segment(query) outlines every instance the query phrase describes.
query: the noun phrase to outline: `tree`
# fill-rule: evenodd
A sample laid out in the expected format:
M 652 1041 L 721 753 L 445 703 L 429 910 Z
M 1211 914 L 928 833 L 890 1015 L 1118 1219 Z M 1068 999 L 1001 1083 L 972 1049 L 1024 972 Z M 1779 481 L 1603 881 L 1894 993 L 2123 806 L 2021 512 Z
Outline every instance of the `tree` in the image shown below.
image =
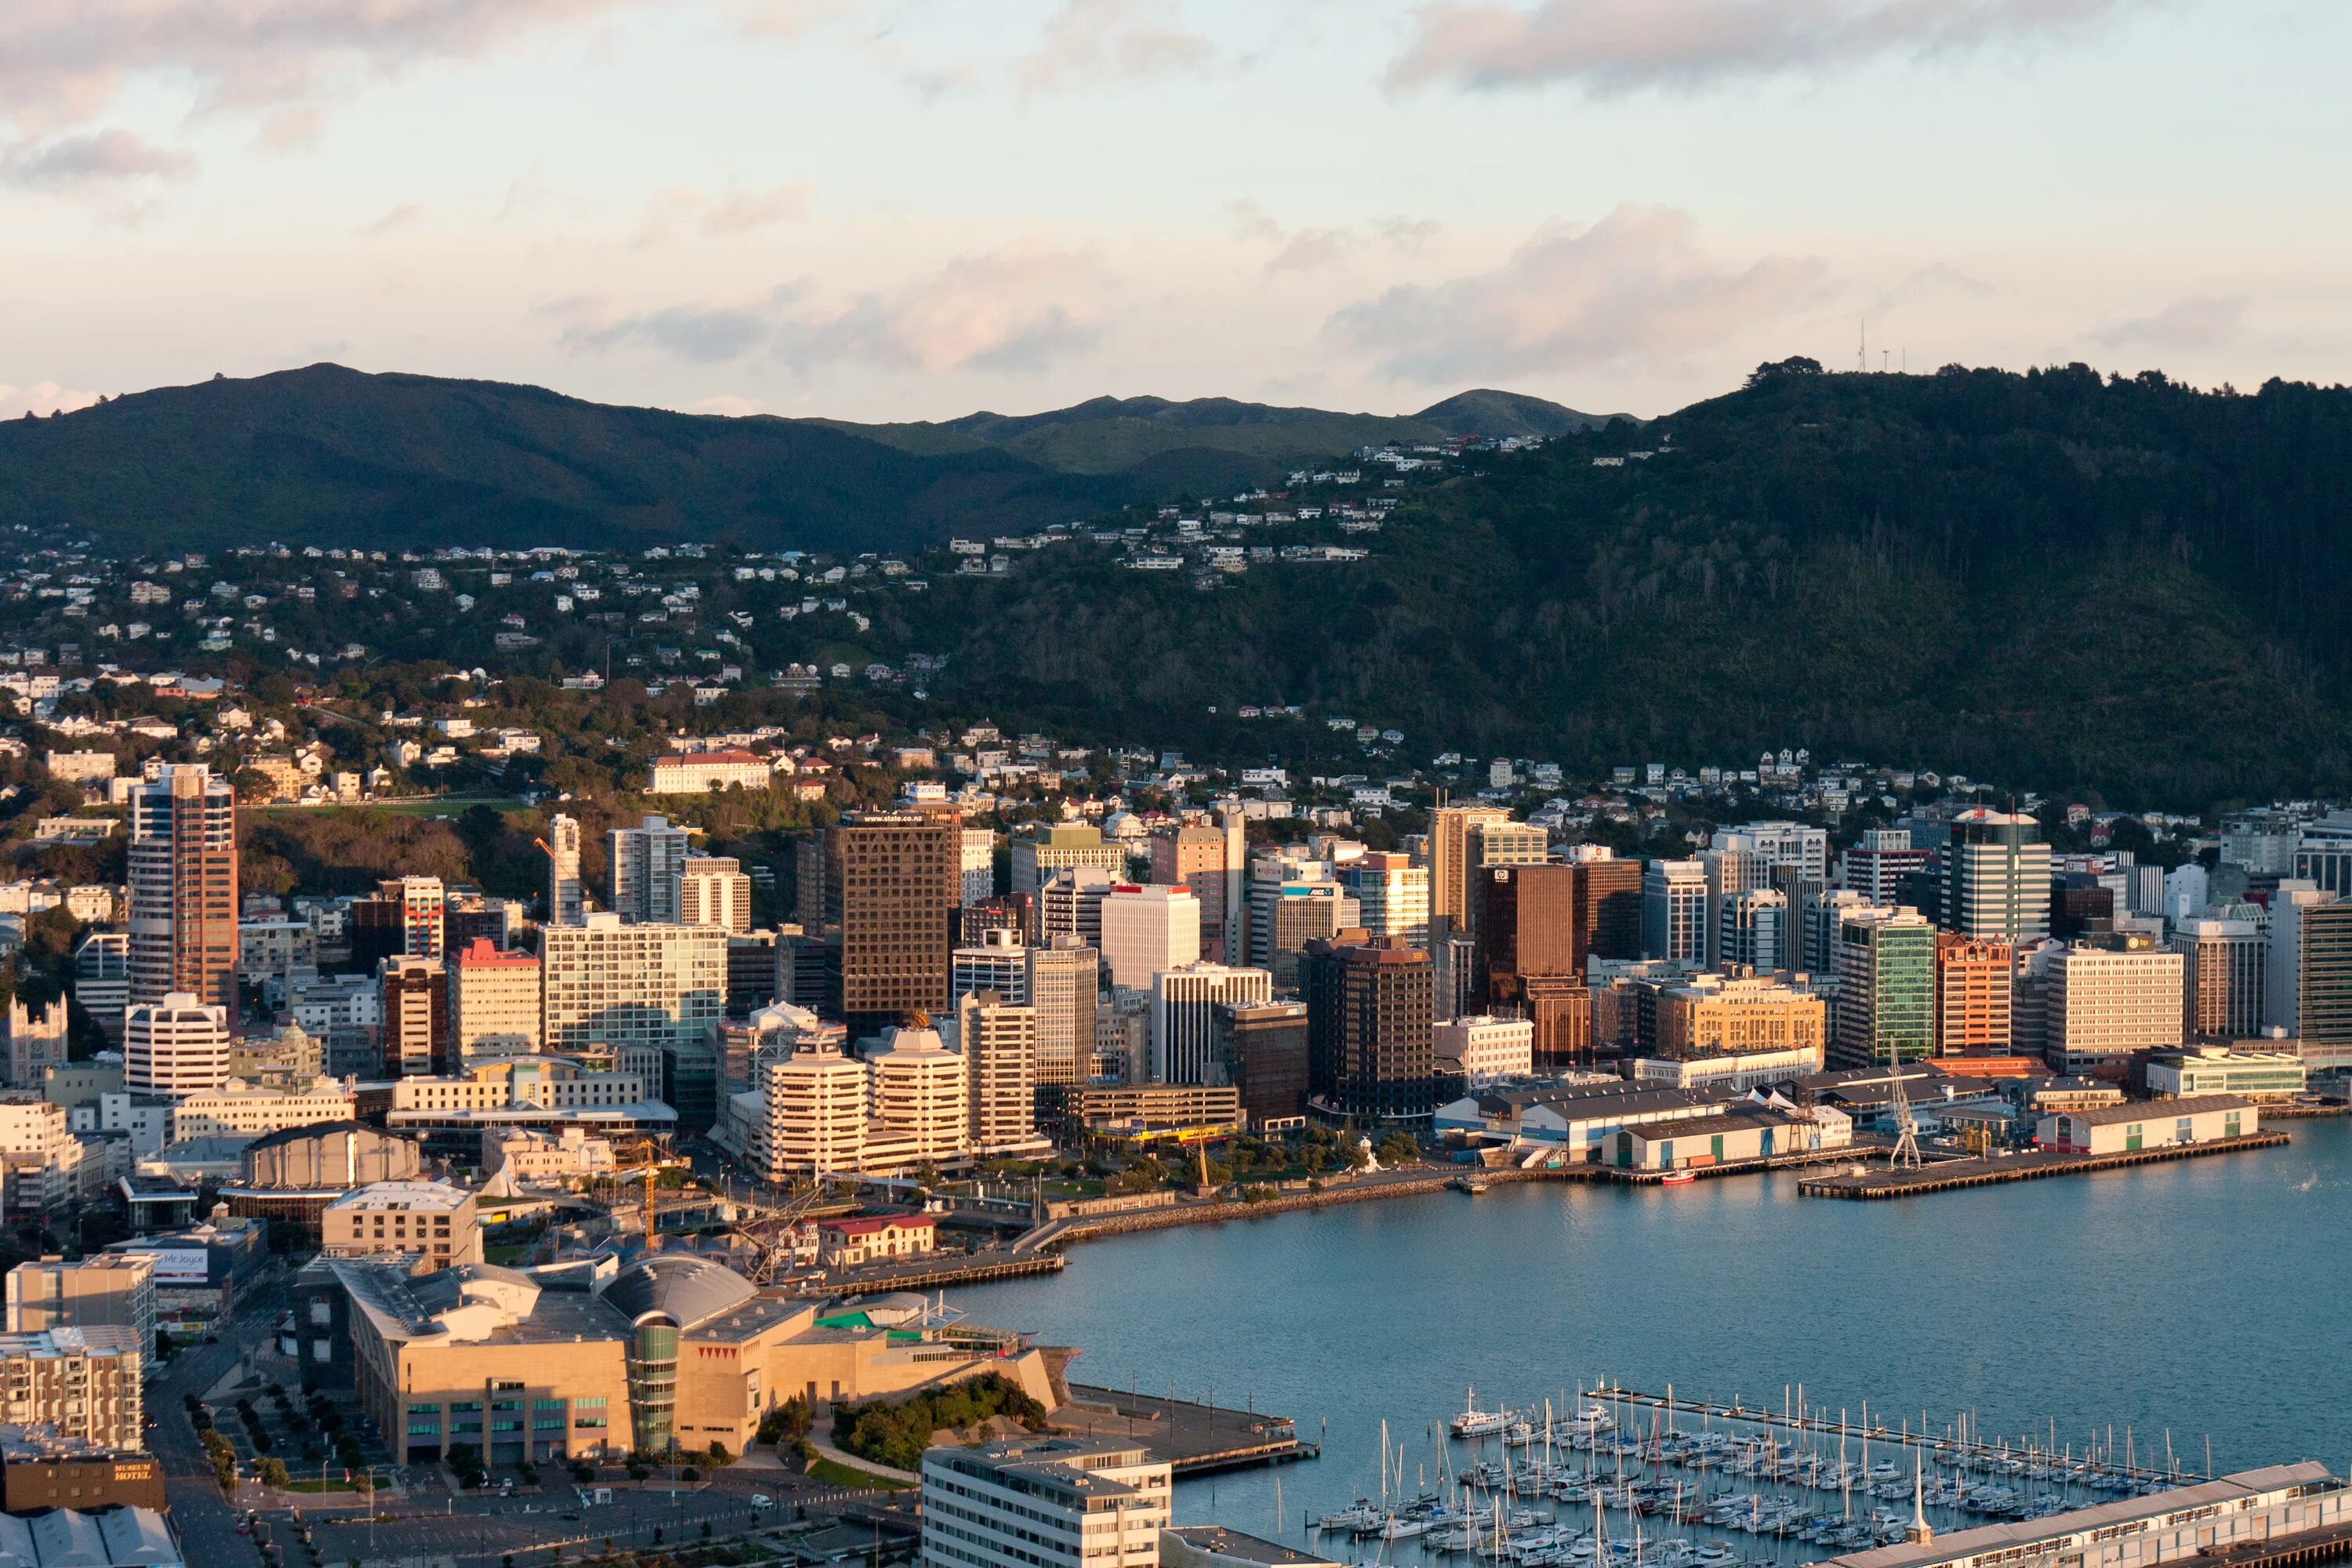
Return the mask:
M 288 1486 L 289 1479 L 288 1469 L 283 1460 L 274 1458 L 264 1458 L 257 1463 L 257 1473 L 263 1485 L 281 1489 Z

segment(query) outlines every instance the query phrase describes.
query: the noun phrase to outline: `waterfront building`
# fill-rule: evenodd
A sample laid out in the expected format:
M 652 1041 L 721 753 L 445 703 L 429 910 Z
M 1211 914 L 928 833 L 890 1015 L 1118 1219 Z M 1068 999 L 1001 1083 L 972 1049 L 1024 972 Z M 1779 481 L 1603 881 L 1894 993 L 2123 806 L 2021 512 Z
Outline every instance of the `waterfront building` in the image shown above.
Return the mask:
M 2006 1056 L 2013 1047 L 2014 949 L 2006 942 L 1939 931 L 1935 935 L 1934 1049 L 1937 1056 Z
M 1308 1091 L 1308 1027 L 1307 1005 L 1299 1002 L 1261 1000 L 1218 1005 L 1213 1010 L 1217 1072 L 1213 1081 L 1232 1086 L 1249 1126 L 1262 1131 L 1302 1122 Z
M 541 1033 L 543 1005 L 541 961 L 535 954 L 498 949 L 487 938 L 477 938 L 457 951 L 447 965 L 449 1026 L 460 1059 L 482 1048 L 500 1054 L 536 1050 Z
M 1587 910 L 1580 896 L 1586 868 L 1572 864 L 1484 867 L 1476 869 L 1476 971 L 1472 1005 L 1481 1012 L 1497 1011 L 1527 1018 L 1533 1026 L 1534 1060 L 1549 1069 L 1588 1055 L 1592 1045 L 1591 997 L 1585 985 L 1584 954 L 1590 945 Z
M 1085 823 L 1039 824 L 1030 824 L 1013 835 L 1010 852 L 1010 888 L 1014 894 L 1036 894 L 1056 872 L 1077 868 L 1099 868 L 1118 879 L 1128 874 L 1128 852 L 1124 845 L 1107 841 L 1099 828 Z
M 937 1029 L 898 1026 L 886 1030 L 883 1047 L 868 1055 L 874 1126 L 864 1131 L 865 1143 L 892 1145 L 888 1153 L 902 1166 L 961 1161 L 971 1150 L 972 1062 L 967 1056 L 947 1048 Z M 877 1161 L 874 1149 L 861 1149 L 859 1165 L 870 1169 Z
M 2202 1096 L 2144 1103 L 2137 1102 L 2072 1110 L 2042 1116 L 2037 1124 L 2037 1142 L 2043 1148 L 2067 1153 L 2105 1155 L 2162 1149 L 2236 1138 L 2260 1131 L 2260 1112 L 2251 1100 L 2232 1096 Z
M 1614 1137 L 1627 1128 L 1717 1116 L 1726 1111 L 1726 1101 L 1676 1089 L 1613 1080 L 1569 1088 L 1489 1091 L 1468 1096 L 1441 1108 L 1433 1121 L 1437 1133 L 1457 1132 L 1522 1153 L 1549 1152 L 1561 1163 L 1601 1163 Z
M 583 835 L 579 820 L 559 813 L 551 818 L 547 837 L 540 844 L 549 859 L 547 902 L 547 924 L 577 924 L 587 910 L 582 875 Z
M 972 1152 L 983 1158 L 1019 1157 L 1050 1152 L 1050 1146 L 1038 1144 L 1034 1117 L 1039 1016 L 1034 1008 L 984 989 L 960 998 L 956 1014 L 957 1048 L 966 1063 L 968 1091 L 968 1133 Z
M 233 1010 L 236 1005 L 238 862 L 235 791 L 202 763 L 165 764 L 155 779 L 133 787 L 129 795 L 127 1002 L 133 1004 L 160 1004 L 169 995 L 185 994 L 202 1005 Z
M 1746 1106 L 1696 1121 L 1626 1129 L 1617 1134 L 1607 1163 L 1620 1169 L 1662 1171 L 1697 1169 L 1846 1147 L 1852 1142 L 1852 1121 L 1839 1111 L 1826 1123 L 1815 1121 L 1812 1113 L 1784 1112 Z
M 936 1249 L 938 1221 L 929 1215 L 880 1215 L 828 1219 L 817 1222 L 818 1262 L 826 1268 L 847 1267 L 930 1253 Z
M 1435 1059 L 1431 1039 L 1433 976 L 1427 952 L 1357 931 L 1334 941 L 1311 942 L 1301 961 L 1302 991 L 1308 1008 L 1311 1103 L 1327 1116 L 1370 1124 L 1426 1122 L 1436 1108 Z
M 1344 1564 L 1271 1541 L 1220 1526 L 1171 1527 L 1161 1531 L 1160 1568 L 1345 1568 Z
M 2192 1036 L 2221 1037 L 2250 1037 L 2262 1027 L 2268 951 L 2262 927 L 2252 919 L 2189 918 L 2173 921 L 2168 945 L 2182 957 L 2184 969 L 2184 1025 Z
M 1112 888 L 1100 902 L 1100 952 L 1111 985 L 1140 994 L 1150 991 L 1154 974 L 1196 963 L 1200 958 L 1200 903 L 1188 888 L 1160 885 L 1120 884 Z
M 659 924 L 625 924 L 617 913 L 591 913 L 577 926 L 546 928 L 542 932 L 543 995 L 541 1039 L 542 1049 L 559 1051 L 592 1045 L 660 1048 L 687 1044 L 709 1047 L 725 1010 L 728 933 L 719 928 Z M 939 933 L 944 959 L 944 926 Z
M 1637 1057 L 1624 1063 L 1629 1080 L 1649 1087 L 1684 1090 L 1744 1093 L 1752 1089 L 1773 1087 L 1822 1072 L 1825 1058 L 1822 1046 L 1681 1058 Z
M 2308 1082 L 2305 1067 L 2300 1054 L 2242 1048 L 2210 1042 L 2173 1051 L 2157 1051 L 2147 1061 L 2146 1071 L 2148 1092 L 2158 1098 L 2190 1098 L 2216 1094 L 2239 1097 L 2258 1102 L 2289 1102 L 2303 1094 Z
M 1533 1071 L 1535 1026 L 1531 1020 L 1483 1015 L 1433 1023 L 1431 1042 L 1440 1075 L 1459 1076 L 1475 1087 L 1499 1079 L 1528 1077 Z
M 1951 840 L 1945 848 L 1942 924 L 1964 935 L 1994 938 L 2020 945 L 2051 935 L 2051 852 L 2035 818 L 1977 806 L 1958 813 L 1951 822 Z
M 1057 1435 L 991 1443 L 974 1448 L 945 1445 L 927 1449 L 922 1458 L 920 1568 L 1160 1568 L 1161 1531 L 1171 1523 L 1171 1465 L 1140 1447 Z
M 1840 921 L 1832 970 L 1837 994 L 1830 1060 L 1842 1068 L 1906 1062 L 1930 1054 L 1934 1041 L 1935 929 L 1915 910 L 1847 909 Z
M 751 880 L 734 858 L 688 855 L 682 861 L 678 876 L 677 924 L 718 926 L 734 933 L 747 932 L 751 927 Z
M 1216 1008 L 1270 1001 L 1273 977 L 1265 970 L 1196 963 L 1155 973 L 1151 977 L 1148 1074 L 1154 1082 L 1208 1083 L 1218 1081 Z
M 1643 888 L 1643 954 L 1649 958 L 1705 963 L 1706 954 L 1706 921 L 1708 894 L 1705 868 L 1696 859 L 1648 861 L 1644 867 Z
M 734 1149 L 764 1180 L 776 1181 L 790 1176 L 855 1173 L 862 1168 L 864 1134 L 868 1117 L 869 1079 L 866 1066 L 844 1053 L 837 1039 L 824 1038 L 801 1043 L 774 1053 L 764 1053 L 756 1071 L 761 1089 L 733 1098 L 730 1109 L 741 1131 Z
M 689 830 L 672 825 L 666 816 L 646 815 L 636 828 L 613 828 L 608 835 L 610 867 L 610 911 L 630 923 L 680 923 L 679 887 L 689 849 Z
M 327 1204 L 321 1214 L 321 1247 L 329 1257 L 352 1257 L 384 1253 L 416 1257 L 419 1271 L 482 1261 L 482 1236 L 476 1194 L 444 1181 L 383 1181 L 354 1188 Z
M 1238 1129 L 1244 1124 L 1240 1091 L 1232 1085 L 1203 1085 L 1090 1083 L 1065 1088 L 1055 1096 L 1065 1125 L 1081 1135 L 1087 1132 L 1134 1134 L 1176 1129 Z
M 2044 1053 L 2055 1070 L 2074 1076 L 2115 1064 L 2137 1051 L 2178 1047 L 2183 1041 L 2184 958 L 2180 952 L 2158 948 L 2148 936 L 2135 932 L 2095 936 L 2051 954 L 2048 963 L 2048 1043 Z
M 2352 1049 L 2352 902 L 2340 899 L 2335 902 L 2302 910 L 2295 1026 L 2306 1049 L 2316 1049 L 2333 1056 Z
M 125 1087 L 131 1090 L 174 1096 L 219 1087 L 228 1079 L 229 1012 L 226 1006 L 204 1003 L 194 993 L 170 993 L 155 1000 L 135 1004 L 126 1013 L 124 1035 Z
M 1702 973 L 1659 988 L 1656 997 L 1655 1050 L 1669 1060 L 1795 1051 L 1819 1059 L 1827 1044 L 1828 1026 L 1825 1002 L 1808 988 L 1775 975 Z

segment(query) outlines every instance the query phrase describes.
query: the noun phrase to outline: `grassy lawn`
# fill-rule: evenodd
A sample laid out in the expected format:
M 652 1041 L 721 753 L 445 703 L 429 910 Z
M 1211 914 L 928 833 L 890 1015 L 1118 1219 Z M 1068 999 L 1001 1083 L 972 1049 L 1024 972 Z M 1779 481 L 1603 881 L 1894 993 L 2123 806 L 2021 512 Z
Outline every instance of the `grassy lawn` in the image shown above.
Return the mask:
M 316 1478 L 292 1480 L 285 1489 L 310 1493 L 366 1490 L 366 1478 L 356 1477 L 348 1482 L 336 1476 L 322 1481 Z M 387 1474 L 376 1474 L 373 1479 L 374 1487 L 379 1490 L 389 1489 L 393 1482 Z
M 911 1489 L 910 1483 L 887 1478 L 843 1465 L 832 1460 L 820 1458 L 810 1468 L 808 1473 L 814 1479 L 833 1485 L 895 1490 Z

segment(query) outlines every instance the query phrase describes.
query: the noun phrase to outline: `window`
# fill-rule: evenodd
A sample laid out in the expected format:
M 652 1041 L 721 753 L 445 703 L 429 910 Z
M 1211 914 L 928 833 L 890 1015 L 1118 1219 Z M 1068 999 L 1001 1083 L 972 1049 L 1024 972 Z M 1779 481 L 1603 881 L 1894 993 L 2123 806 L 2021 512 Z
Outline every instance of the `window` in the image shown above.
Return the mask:
M 332 1309 L 331 1300 L 323 1296 L 311 1299 L 309 1308 L 309 1321 L 312 1325 L 325 1326 L 332 1323 Z

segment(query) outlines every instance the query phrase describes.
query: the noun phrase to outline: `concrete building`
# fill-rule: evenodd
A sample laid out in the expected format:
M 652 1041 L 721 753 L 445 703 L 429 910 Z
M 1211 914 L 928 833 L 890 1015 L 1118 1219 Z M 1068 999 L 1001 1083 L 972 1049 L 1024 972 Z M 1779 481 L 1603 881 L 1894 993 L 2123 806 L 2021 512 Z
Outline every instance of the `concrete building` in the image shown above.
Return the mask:
M 1725 961 L 1722 940 L 1732 900 L 1748 892 L 1770 889 L 1772 867 L 1765 855 L 1752 848 L 1717 847 L 1704 849 L 1696 856 L 1706 885 L 1706 905 L 1702 939 L 1705 944 L 1702 961 L 1711 969 Z
M 1867 903 L 1892 906 L 1907 901 L 1909 879 L 1927 872 L 1934 862 L 1934 851 L 1914 846 L 1909 829 L 1865 829 L 1856 844 L 1847 848 L 1841 857 L 1838 887 L 1858 893 Z
M 901 1026 L 887 1031 L 883 1048 L 870 1055 L 872 1121 L 864 1137 L 867 1145 L 887 1142 L 900 1145 L 892 1151 L 895 1163 L 905 1167 L 925 1163 L 940 1164 L 961 1161 L 971 1152 L 971 1063 L 962 1055 L 947 1048 L 938 1030 Z M 861 1164 L 869 1170 L 877 1163 L 871 1148 L 861 1150 Z M 875 1137 L 877 1131 L 896 1135 L 888 1140 Z
M 1649 958 L 1704 963 L 1706 950 L 1706 927 L 1708 894 L 1705 868 L 1696 859 L 1648 861 L 1644 867 L 1643 888 L 1643 952 Z
M 129 935 L 126 930 L 94 929 L 86 933 L 74 950 L 73 999 L 88 1012 L 110 1042 L 120 1047 L 129 998 Z
M 2184 955 L 2158 948 L 2149 938 L 2137 933 L 2092 938 L 2051 954 L 2048 963 L 2048 1044 L 2044 1054 L 2058 1072 L 2080 1076 L 2143 1050 L 2177 1047 L 2183 1042 Z
M 1716 963 L 1766 972 L 1790 968 L 1793 960 L 1790 938 L 1789 900 L 1783 892 L 1767 888 L 1752 888 L 1727 896 L 1717 908 L 1715 934 Z
M 1272 977 L 1266 971 L 1194 962 L 1156 972 L 1150 977 L 1150 1006 L 1149 1073 L 1153 1081 L 1203 1084 L 1218 1081 L 1216 1008 L 1266 1002 L 1272 998 Z
M 536 1050 L 541 1037 L 543 1005 L 541 961 L 534 954 L 499 950 L 486 939 L 477 938 L 457 951 L 447 964 L 451 1030 L 459 1060 L 481 1051 L 502 1055 Z
M 751 879 L 735 858 L 688 856 L 679 872 L 678 922 L 686 925 L 716 926 L 733 933 L 746 932 L 751 928 Z
M 1308 1090 L 1308 1018 L 1305 1004 L 1287 1001 L 1262 1001 L 1219 1005 L 1215 1010 L 1217 1075 L 1213 1081 L 1231 1086 L 1239 1097 L 1239 1106 L 1250 1127 L 1262 1131 L 1303 1123 Z
M 1510 822 L 1509 813 L 1502 808 L 1486 806 L 1441 806 L 1431 812 L 1428 857 L 1428 892 L 1430 918 L 1447 921 L 1452 931 L 1467 931 L 1473 921 L 1470 870 L 1475 864 L 1472 835 L 1486 825 Z M 1360 922 L 1351 920 L 1343 924 L 1354 926 Z
M 982 931 L 981 944 L 953 949 L 950 961 L 950 1000 L 956 1004 L 973 993 L 987 991 L 1015 1005 L 1028 1003 L 1028 951 L 1016 930 L 992 929 Z
M 356 1106 L 351 1090 L 341 1080 L 320 1076 L 300 1087 L 273 1088 L 232 1079 L 217 1089 L 198 1090 L 180 1097 L 172 1112 L 172 1140 L 176 1143 L 197 1138 L 252 1138 L 296 1127 L 352 1121 Z
M 940 1447 L 925 1451 L 922 1461 L 921 1533 L 919 1561 L 922 1568 L 1160 1568 L 1160 1533 L 1171 1522 L 1171 1470 L 1167 1459 L 1152 1459 L 1145 1447 L 1063 1436 L 990 1443 L 976 1448 Z
M 1942 924 L 1964 935 L 1992 938 L 2021 945 L 2050 935 L 2051 852 L 2034 818 L 1979 806 L 1958 813 L 1951 822 L 1951 839 L 1945 850 Z
M 1935 1054 L 1941 1056 L 2006 1056 L 2013 1046 L 2013 995 L 2015 977 L 2015 951 L 2007 942 L 1940 931 L 1935 937 Z
M 1825 829 L 1791 821 L 1759 821 L 1714 830 L 1709 847 L 1718 851 L 1746 852 L 1759 856 L 1769 868 L 1783 868 L 1798 875 L 1825 881 L 1828 869 L 1828 834 Z
M 1032 824 L 1014 833 L 1010 847 L 1010 889 L 1015 894 L 1037 894 L 1056 872 L 1079 868 L 1099 868 L 1118 879 L 1128 874 L 1128 852 L 1123 845 L 1107 841 L 1099 828 L 1087 824 Z
M 948 1009 L 950 972 L 950 917 L 960 900 L 961 820 L 950 813 L 855 813 L 822 837 L 827 886 L 837 885 L 841 946 L 842 1008 L 854 1037 L 874 1033 L 911 1013 L 942 1014 Z
M 1200 903 L 1188 888 L 1120 883 L 1102 900 L 1100 950 L 1111 985 L 1139 993 L 1150 992 L 1153 974 L 1199 963 Z
M 1297 983 L 1298 957 L 1310 941 L 1331 938 L 1339 931 L 1360 928 L 1356 900 L 1320 861 L 1304 861 L 1278 852 L 1252 861 L 1245 898 L 1248 926 L 1248 964 L 1270 971 L 1278 989 L 1294 990 Z
M 1843 912 L 1833 957 L 1837 996 L 1830 1058 L 1832 1066 L 1859 1068 L 1911 1061 L 1931 1054 L 1934 1041 L 1935 930 L 1916 910 L 1851 908 Z
M 379 975 L 382 995 L 383 1077 L 395 1078 L 437 1073 L 449 1069 L 454 1054 L 450 1011 L 450 974 L 446 960 L 439 957 L 400 955 L 383 959 Z
M 5 1331 L 14 1335 L 53 1330 L 116 1327 L 129 1331 L 139 1346 L 153 1346 L 156 1329 L 155 1263 L 150 1256 L 109 1252 L 69 1262 L 55 1256 L 16 1265 L 5 1278 Z
M 1731 975 L 1701 973 L 1679 984 L 1664 986 L 1656 993 L 1656 1054 L 1670 1059 L 1796 1052 L 1819 1058 L 1826 1049 L 1828 1038 L 1827 1005 L 1808 988 L 1769 974 Z
M 152 1337 L 142 1342 L 126 1326 L 66 1327 L 0 1335 L 0 1382 L 7 1388 L 9 1425 L 47 1428 L 64 1441 L 97 1451 L 136 1452 L 145 1449 L 142 1368 Z
M 28 1008 L 21 999 L 11 997 L 5 1015 L 0 1015 L 0 1026 L 5 1029 L 5 1049 L 0 1051 L 0 1071 L 5 1071 L 6 1088 L 44 1089 L 50 1070 L 68 1064 L 68 1005 L 61 995 L 43 1005 L 37 1013 Z
M 411 1180 L 376 1183 L 353 1189 L 326 1205 L 321 1216 L 321 1248 L 331 1258 L 386 1254 L 416 1255 L 422 1265 L 417 1271 L 482 1261 L 482 1238 L 476 1194 L 467 1189 L 444 1183 Z
M 1483 1015 L 1433 1023 L 1432 1045 L 1440 1074 L 1458 1074 L 1474 1085 L 1482 1085 L 1501 1079 L 1525 1077 L 1532 1074 L 1535 1026 L 1530 1020 Z
M 673 826 L 666 816 L 646 815 L 636 828 L 613 828 L 608 835 L 610 870 L 610 910 L 624 921 L 635 923 L 680 924 L 679 884 L 689 852 L 690 836 L 687 828 Z
M 2352 1050 L 2352 902 L 2338 899 L 2337 902 L 2302 910 L 2295 1027 L 2306 1048 L 2337 1056 Z
M 2268 902 L 2268 942 L 2265 959 L 2265 1002 L 2263 1023 L 2297 1036 L 2301 1029 L 2302 976 L 2305 941 L 2304 918 L 2308 910 L 2340 901 L 2340 896 L 2299 879 L 2283 879 Z
M 2148 1058 L 2146 1070 L 2148 1091 L 2158 1098 L 2185 1099 L 2217 1094 L 2241 1098 L 2260 1103 L 2288 1102 L 2303 1094 L 2307 1085 L 2306 1068 L 2299 1054 L 2241 1049 L 2221 1044 L 2204 1044 L 2174 1051 L 2160 1051 Z
M 2184 1025 L 2192 1036 L 2225 1037 L 2251 1037 L 2263 1026 L 2268 951 L 2263 931 L 2253 919 L 2189 918 L 2173 921 L 2168 946 L 2182 956 L 2184 973 Z
M 1374 936 L 1400 938 L 1417 946 L 1426 946 L 1430 925 L 1429 874 L 1426 868 L 1412 865 L 1407 856 L 1391 853 L 1366 853 L 1343 868 L 1339 879 L 1357 902 L 1360 925 Z
M 1310 943 L 1302 962 L 1302 988 L 1309 1016 L 1310 1104 L 1323 1115 L 1366 1124 L 1426 1125 L 1437 1107 L 1435 1058 L 1431 1038 L 1433 978 L 1428 952 L 1389 939 L 1385 943 L 1356 931 L 1335 941 Z
M 1098 867 L 1080 867 L 1055 872 L 1037 896 L 1037 919 L 1041 940 L 1049 942 L 1061 936 L 1074 937 L 1084 946 L 1099 950 L 1101 936 L 1101 903 L 1114 888 L 1123 885 L 1113 874 Z
M 556 925 L 578 924 L 587 910 L 582 871 L 583 839 L 581 823 L 567 815 L 558 814 L 551 818 L 547 838 L 540 845 L 550 859 L 547 898 L 547 923 Z
M 543 1002 L 540 1037 L 541 1048 L 557 1052 L 583 1046 L 640 1047 L 710 1046 L 725 1009 L 728 932 L 717 927 L 625 923 L 618 914 L 595 913 L 577 926 L 547 928 L 542 933 Z
M 961 829 L 960 858 L 960 905 L 968 908 L 994 897 L 994 853 L 997 836 L 992 828 L 966 826 Z
M 966 1063 L 969 1142 L 972 1152 L 982 1157 L 1020 1157 L 1050 1152 L 1050 1144 L 1040 1144 L 1036 1135 L 1035 1103 L 1038 1018 L 1035 1009 L 986 990 L 962 996 L 956 1010 L 956 1048 Z
M 865 1065 L 844 1054 L 836 1042 L 824 1041 L 796 1047 L 760 1063 L 761 1089 L 736 1097 L 730 1110 L 742 1128 L 740 1153 L 763 1178 L 776 1181 L 793 1174 L 847 1173 L 862 1169 L 865 1128 L 868 1120 L 868 1073 Z
M 757 755 L 739 749 L 660 755 L 652 760 L 648 795 L 697 795 L 719 793 L 731 789 L 767 790 L 773 783 L 772 764 Z
M 1041 1084 L 1072 1083 L 1085 1077 L 1092 1046 L 1099 987 L 1099 953 L 1073 935 L 1051 938 L 1047 946 L 1024 948 L 1024 998 L 1037 1015 L 1037 1081 Z
M 1238 925 L 1228 934 L 1228 893 L 1238 895 L 1246 869 L 1241 859 L 1240 819 L 1236 815 L 1227 826 L 1188 823 L 1163 826 L 1150 834 L 1149 880 L 1157 885 L 1191 887 L 1199 903 L 1202 921 L 1200 952 L 1215 963 L 1242 963 L 1244 936 Z
M 1728 1091 L 1737 1093 L 1784 1084 L 1822 1071 L 1825 1058 L 1822 1048 L 1816 1047 L 1687 1058 L 1636 1058 L 1624 1064 L 1630 1080 L 1645 1086 L 1692 1091 Z
M 611 1174 L 617 1163 L 612 1142 L 577 1127 L 566 1127 L 551 1133 L 512 1127 L 486 1130 L 482 1139 L 480 1168 L 491 1176 L 503 1170 L 517 1181 L 537 1184 L 559 1183 Z
M 228 1007 L 202 1002 L 194 993 L 174 993 L 132 1005 L 125 1015 L 125 1084 L 131 1090 L 176 1095 L 218 1087 L 226 1081 L 229 1049 Z
M 227 781 L 214 777 L 204 763 L 166 764 L 156 778 L 130 791 L 128 1000 L 135 1004 L 163 1003 L 167 996 L 185 994 L 202 1005 L 235 1008 L 237 957 L 238 868 L 235 795 Z
M 2087 1108 L 2044 1115 L 2037 1122 L 2037 1142 L 2041 1147 L 2068 1153 L 2102 1155 L 2168 1148 L 2242 1137 L 2260 1131 L 2260 1112 L 2251 1101 L 2238 1097 L 2215 1096 Z

